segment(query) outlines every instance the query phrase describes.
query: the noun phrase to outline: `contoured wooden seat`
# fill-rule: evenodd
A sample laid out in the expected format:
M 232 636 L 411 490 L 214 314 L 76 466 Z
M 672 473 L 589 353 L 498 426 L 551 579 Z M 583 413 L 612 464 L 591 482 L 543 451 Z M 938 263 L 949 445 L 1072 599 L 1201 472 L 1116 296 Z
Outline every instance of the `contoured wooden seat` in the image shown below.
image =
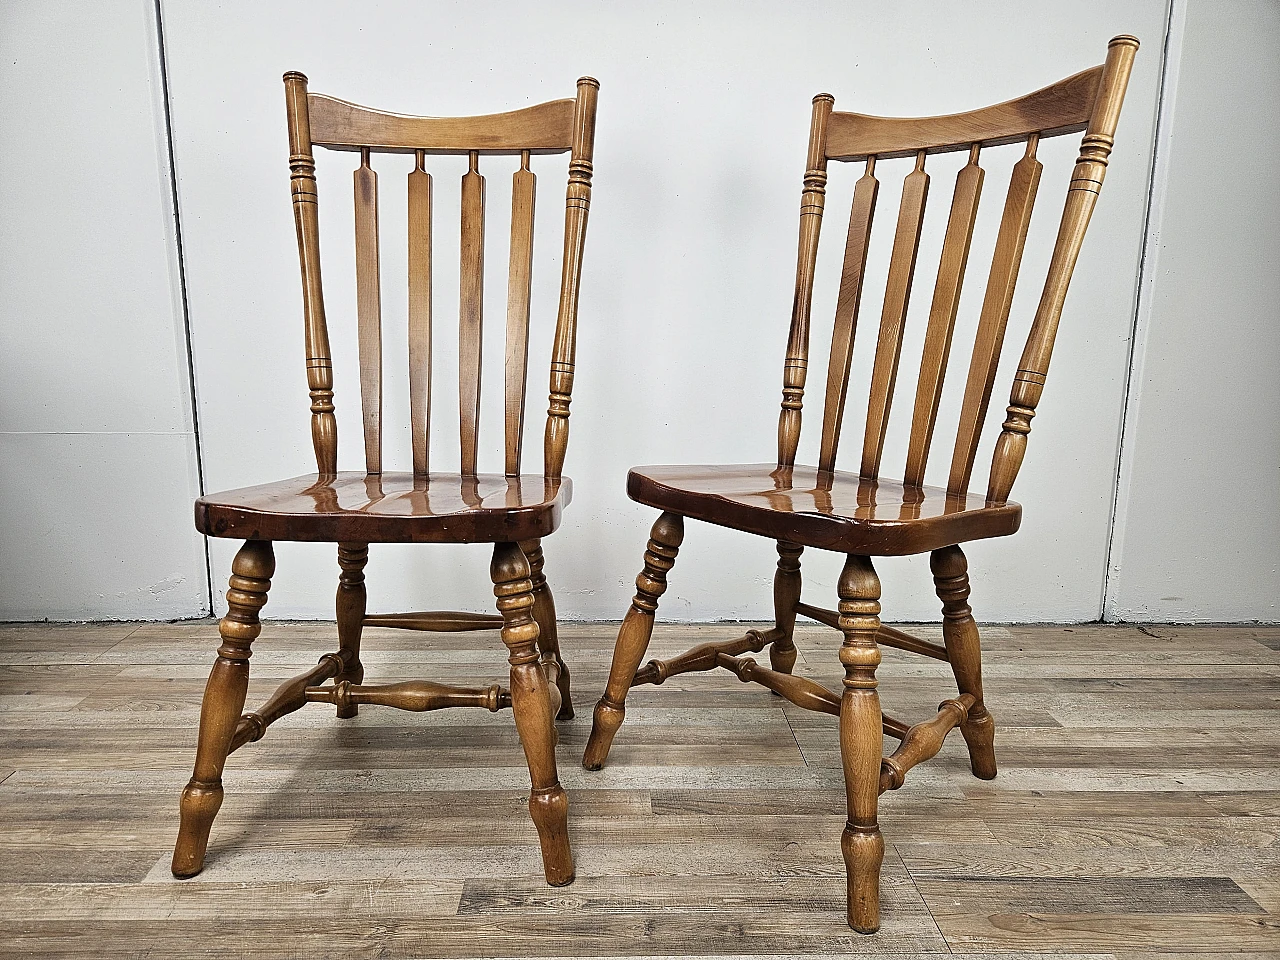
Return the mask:
M 572 485 L 563 475 L 574 372 L 579 289 L 589 206 L 598 82 L 580 78 L 575 97 L 490 116 L 447 118 L 404 116 L 309 93 L 304 74 L 285 74 L 293 205 L 302 277 L 306 356 L 316 474 L 204 496 L 196 504 L 196 526 L 205 535 L 245 540 L 235 558 L 216 660 L 204 695 L 194 773 L 180 800 L 181 824 L 171 867 L 175 877 L 191 877 L 202 869 L 212 822 L 223 800 L 222 773 L 228 753 L 262 737 L 272 722 L 312 701 L 333 704 L 339 718 L 355 717 L 361 703 L 418 711 L 465 706 L 512 710 L 531 776 L 530 812 L 539 836 L 547 883 L 565 885 L 575 876 L 567 829 L 568 800 L 556 772 L 554 719 L 572 717 L 569 673 L 559 652 L 554 603 L 545 575 L 541 539 L 558 528 Z M 333 541 L 341 570 L 336 599 L 338 650 L 321 657 L 317 667 L 285 683 L 260 708 L 244 714 L 250 653 L 275 567 L 272 541 Z M 314 146 L 360 153 L 354 180 L 357 320 L 365 473 L 338 472 L 334 386 L 320 265 Z M 384 472 L 382 461 L 382 343 L 377 180 L 370 158 L 379 153 L 410 154 L 416 162 L 408 177 L 408 343 L 412 473 Z M 449 154 L 469 158 L 461 184 L 459 343 L 460 472 L 431 472 L 428 455 L 431 395 L 433 183 L 426 157 Z M 420 612 L 367 614 L 364 569 L 371 542 L 493 542 L 491 573 L 498 613 Z M 532 155 L 569 153 L 562 274 L 550 369 L 550 394 L 541 475 L 521 474 L 529 335 L 535 189 Z M 478 474 L 486 182 L 479 171 L 481 155 L 509 155 L 521 160 L 513 179 L 505 362 L 504 475 Z M 371 626 L 450 631 L 498 628 L 509 651 L 510 685 L 468 689 L 421 681 L 366 686 L 360 655 L 361 630 Z
M 331 477 L 311 474 L 292 479 L 222 492 L 198 499 L 196 506 L 196 526 L 205 535 L 239 539 L 336 542 L 485 543 L 539 539 L 557 530 L 573 488 L 569 478 L 551 479 L 541 475 L 435 474 L 420 476 L 405 472 L 390 472 L 377 475 L 342 471 Z
M 606 690 L 596 707 L 583 765 L 599 770 L 624 719 L 627 689 L 687 672 L 721 668 L 771 689 L 799 706 L 837 716 L 849 815 L 841 844 L 848 877 L 848 923 L 861 933 L 875 932 L 879 924 L 879 874 L 884 845 L 877 821 L 878 794 L 900 787 L 910 768 L 936 755 L 946 735 L 959 725 L 978 778 L 995 777 L 994 721 L 983 700 L 979 634 L 968 603 L 969 583 L 962 541 L 1013 534 L 1020 524 L 1021 507 L 1009 499 L 1045 379 L 1067 287 L 1101 186 L 1138 41 L 1123 35 L 1110 41 L 1106 62 L 1019 99 L 969 113 L 921 119 L 898 119 L 834 112 L 830 94 L 815 97 L 801 207 L 797 279 L 785 364 L 776 463 L 635 467 L 627 478 L 630 497 L 663 511 L 653 526 L 634 600 L 620 628 Z M 774 582 L 775 627 L 641 666 L 658 605 L 683 540 L 685 516 L 774 539 L 779 556 Z M 1008 414 L 996 443 L 985 496 L 968 492 L 1041 172 L 1035 149 L 1041 139 L 1085 130 L 1043 292 L 1014 381 Z M 984 175 L 978 159 L 990 148 L 1017 143 L 1026 148 L 1012 173 L 978 324 L 946 488 L 923 485 Z M 906 461 L 901 480 L 881 477 L 881 464 L 928 189 L 927 157 L 952 150 L 970 154 L 957 177 L 924 339 Z M 861 460 L 857 473 L 835 466 L 877 191 L 876 160 L 915 157 L 915 168 L 904 180 L 873 363 Z M 811 301 L 829 160 L 866 163 L 854 190 L 828 366 L 818 465 L 796 465 L 808 361 Z M 877 690 L 880 643 L 949 662 L 961 694 L 942 703 L 937 715 L 914 725 L 882 715 Z M 942 610 L 944 646 L 881 625 L 880 584 L 871 557 L 927 553 Z M 798 614 L 842 630 L 843 688 L 838 692 L 791 673 L 797 657 L 792 635 Z M 835 611 L 801 602 L 800 556 L 807 546 L 846 554 Z M 902 741 L 892 756 L 882 756 L 883 734 Z M 769 648 L 770 669 L 745 655 Z

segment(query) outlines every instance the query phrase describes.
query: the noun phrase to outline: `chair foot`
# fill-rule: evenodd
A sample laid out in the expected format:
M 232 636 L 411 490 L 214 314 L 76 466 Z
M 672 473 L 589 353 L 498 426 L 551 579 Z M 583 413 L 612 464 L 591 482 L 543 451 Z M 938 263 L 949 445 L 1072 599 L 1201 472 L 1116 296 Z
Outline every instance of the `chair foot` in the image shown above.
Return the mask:
M 532 791 L 529 802 L 530 814 L 538 834 L 544 866 L 544 874 L 548 884 L 557 887 L 571 884 L 575 878 L 575 869 L 567 830 L 568 810 L 568 797 L 563 787 L 557 783 L 544 791 Z
M 614 738 L 624 719 L 625 708 L 622 704 L 615 705 L 602 698 L 594 708 L 592 728 L 584 754 L 582 764 L 585 769 L 595 771 L 602 769 Z
M 847 920 L 850 927 L 861 934 L 875 934 L 879 929 L 879 880 L 884 851 L 884 840 L 878 826 L 864 829 L 847 823 L 841 838 L 841 850 L 846 867 L 847 881 Z
M 974 711 L 970 712 L 969 718 L 961 725 L 961 732 L 969 751 L 972 772 L 978 779 L 989 780 L 997 777 L 997 767 L 994 749 L 994 741 L 996 725 L 993 716 L 979 703 L 982 712 L 981 716 L 974 716 Z
M 227 594 L 228 612 L 219 623 L 221 644 L 204 693 L 193 776 L 180 797 L 180 825 L 171 866 L 174 877 L 187 878 L 197 875 L 203 867 L 211 827 L 223 800 L 222 773 L 246 699 L 252 641 L 262 632 L 258 614 L 265 603 L 276 563 L 271 542 L 247 541 L 235 556 Z
M 659 599 L 667 588 L 667 575 L 674 565 L 683 537 L 683 516 L 664 511 L 654 523 L 644 557 L 644 567 L 636 580 L 637 592 L 620 628 L 605 692 L 595 708 L 592 729 L 582 762 L 587 770 L 598 770 L 603 767 L 615 735 L 624 719 L 625 699 L 650 640 Z
M 192 779 L 183 790 L 180 801 L 180 825 L 172 859 L 171 872 L 177 879 L 187 879 L 195 876 L 202 871 L 212 825 L 223 800 L 223 788 L 220 780 L 212 783 L 200 782 Z

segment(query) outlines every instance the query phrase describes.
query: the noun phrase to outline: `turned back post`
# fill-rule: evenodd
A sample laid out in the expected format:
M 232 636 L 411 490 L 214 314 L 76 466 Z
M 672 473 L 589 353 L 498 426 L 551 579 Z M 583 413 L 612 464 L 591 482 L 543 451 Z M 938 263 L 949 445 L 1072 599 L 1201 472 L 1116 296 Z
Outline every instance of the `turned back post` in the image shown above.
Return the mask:
M 922 485 L 934 431 L 984 178 L 980 161 L 985 150 L 1010 144 L 1023 144 L 1024 154 L 1013 169 L 990 267 L 952 453 L 947 492 L 960 496 L 967 492 L 993 385 L 1042 168 L 1035 151 L 1042 139 L 1085 130 L 1041 298 L 1012 388 L 1008 415 L 996 444 L 987 491 L 988 502 L 1006 502 L 1023 458 L 1030 422 L 1040 398 L 1067 289 L 1102 182 L 1138 41 L 1127 35 L 1112 39 L 1105 62 L 1027 96 L 965 114 L 915 119 L 884 118 L 835 111 L 831 95 L 815 96 L 802 200 L 796 286 L 786 358 L 778 440 L 778 465 L 794 465 L 799 438 L 808 359 L 811 304 L 829 161 L 864 162 L 864 173 L 855 185 L 839 287 L 826 386 L 818 469 L 835 470 L 879 181 L 875 175 L 877 159 L 915 158 L 903 185 L 874 354 L 859 473 L 870 480 L 880 476 L 885 435 L 893 400 L 930 181 L 926 159 L 936 153 L 966 151 L 969 157 L 956 179 L 934 285 L 916 388 L 907 457 L 902 476 L 907 485 Z
M 485 253 L 485 181 L 480 158 L 495 155 L 519 156 L 520 167 L 513 176 L 504 373 L 504 470 L 508 476 L 520 474 L 526 393 L 536 177 L 529 163 L 534 155 L 569 153 L 562 276 L 551 361 L 543 472 L 549 479 L 561 477 L 567 449 L 569 408 L 573 386 L 579 292 L 590 198 L 598 81 L 580 78 L 575 98 L 548 102 L 503 114 L 452 118 L 406 116 L 367 108 L 308 91 L 306 76 L 293 71 L 284 75 L 289 129 L 292 193 L 302 277 L 308 384 L 311 393 L 312 437 L 319 475 L 330 476 L 337 471 L 337 429 L 334 411 L 332 365 L 321 277 L 314 147 L 357 152 L 360 159 L 354 173 L 357 329 L 365 463 L 368 474 L 382 474 L 382 338 L 377 174 L 371 161 L 376 153 L 401 153 L 415 157 L 407 188 L 409 394 L 414 474 L 428 475 L 431 397 L 432 285 L 433 228 L 431 155 L 463 155 L 469 162 L 461 183 L 459 289 L 459 438 L 462 474 L 476 474 L 479 443 Z

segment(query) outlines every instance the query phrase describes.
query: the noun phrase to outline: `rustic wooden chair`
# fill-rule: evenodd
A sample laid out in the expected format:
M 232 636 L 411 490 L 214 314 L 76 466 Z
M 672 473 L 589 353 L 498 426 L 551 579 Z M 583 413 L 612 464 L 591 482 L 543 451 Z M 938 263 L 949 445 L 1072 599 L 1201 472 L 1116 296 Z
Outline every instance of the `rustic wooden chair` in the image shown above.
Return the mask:
M 572 486 L 562 470 L 566 454 L 582 258 L 590 199 L 598 81 L 580 78 L 576 96 L 503 114 L 457 118 L 412 117 L 374 110 L 309 92 L 304 74 L 285 74 L 293 205 L 301 266 L 315 474 L 202 497 L 196 504 L 196 527 L 207 536 L 245 539 L 233 562 L 220 646 L 204 696 L 194 774 L 181 796 L 181 824 L 172 862 L 173 875 L 187 878 L 201 871 L 212 822 L 223 799 L 221 776 L 228 753 L 262 737 L 270 723 L 312 701 L 335 704 L 338 718 L 355 717 L 360 704 L 382 704 L 417 711 L 456 706 L 512 708 L 533 784 L 529 808 L 540 839 L 546 878 L 551 885 L 570 884 L 575 872 L 566 828 L 568 805 L 556 771 L 554 717 L 571 718 L 569 675 L 559 653 L 553 599 L 544 574 L 540 539 L 557 529 Z M 336 542 L 340 572 L 336 603 L 339 650 L 322 657 L 316 667 L 285 683 L 258 710 L 244 714 L 249 658 L 274 570 L 273 540 Z M 338 472 L 332 368 L 320 273 L 314 146 L 359 152 L 361 161 L 354 174 L 357 319 L 366 472 Z M 383 472 L 381 449 L 381 342 L 377 177 L 369 162 L 372 153 L 412 153 L 417 167 L 408 175 L 408 339 L 413 471 Z M 429 472 L 428 449 L 431 374 L 432 178 L 423 165 L 427 154 L 470 157 L 461 186 L 459 381 L 461 472 Z M 499 616 L 449 612 L 367 615 L 364 573 L 370 542 L 494 543 L 491 576 Z M 535 180 L 530 155 L 570 153 L 561 291 L 550 370 L 550 398 L 541 475 L 521 475 L 531 284 Z M 478 168 L 480 154 L 520 156 L 520 169 L 514 174 L 505 363 L 505 475 L 477 473 L 481 354 L 485 181 Z M 373 626 L 445 631 L 499 628 L 509 652 L 511 688 L 461 689 L 423 681 L 364 686 L 360 652 L 361 628 Z
M 599 770 L 623 719 L 628 688 L 718 666 L 769 688 L 799 706 L 838 716 L 849 814 L 841 845 L 848 876 L 848 923 L 865 934 L 879 929 L 878 884 L 884 843 L 877 823 L 878 794 L 900 787 L 908 770 L 937 753 L 947 732 L 959 725 L 978 778 L 995 777 L 994 722 L 982 699 L 979 634 L 970 610 L 964 541 L 1013 534 L 1020 525 L 1021 506 L 1008 500 L 1043 386 L 1067 288 L 1102 181 L 1138 41 L 1121 35 L 1111 41 L 1105 63 L 1019 99 L 969 113 L 921 119 L 893 119 L 835 112 L 828 94 L 815 97 L 801 206 L 797 278 L 786 358 L 776 464 L 635 467 L 627 477 L 630 498 L 663 511 L 652 529 L 635 597 L 620 629 L 606 690 L 599 702 L 582 764 Z M 704 644 L 672 659 L 640 665 L 682 539 L 685 516 L 777 540 L 779 558 L 774 583 L 775 627 L 730 641 Z M 1014 382 L 985 497 L 968 493 L 980 430 L 984 422 L 1041 169 L 1035 154 L 1039 139 L 1085 130 L 1044 290 Z M 923 482 L 984 173 L 978 162 L 981 149 L 1023 143 L 1027 152 L 1013 169 L 965 389 L 948 485 L 944 490 Z M 880 478 L 882 449 L 895 383 L 929 177 L 924 168 L 928 154 L 967 150 L 970 158 L 957 177 L 925 339 L 903 480 Z M 857 474 L 835 470 L 861 287 L 878 187 L 876 159 L 911 157 L 916 161 L 904 184 L 873 367 L 861 465 Z M 818 467 L 795 465 L 808 360 L 811 295 L 829 160 L 865 161 L 865 173 L 855 186 L 835 318 Z M 961 695 L 942 704 L 937 715 L 913 726 L 882 715 L 876 688 L 879 643 L 950 662 Z M 880 585 L 871 557 L 928 553 L 943 614 L 943 647 L 880 624 Z M 809 679 L 794 676 L 794 624 L 798 614 L 842 630 L 843 692 L 839 695 Z M 806 546 L 846 553 L 836 612 L 801 602 L 800 555 Z M 741 655 L 769 647 L 771 670 Z M 902 741 L 892 756 L 882 757 L 882 733 Z

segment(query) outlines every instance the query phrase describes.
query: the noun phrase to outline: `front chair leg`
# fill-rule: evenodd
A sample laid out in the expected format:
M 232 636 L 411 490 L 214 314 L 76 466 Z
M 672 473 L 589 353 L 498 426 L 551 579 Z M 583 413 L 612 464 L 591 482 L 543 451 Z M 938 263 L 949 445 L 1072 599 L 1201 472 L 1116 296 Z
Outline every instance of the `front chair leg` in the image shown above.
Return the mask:
M 568 797 L 558 780 L 555 756 L 556 735 L 552 699 L 546 677 L 539 664 L 538 638 L 540 629 L 532 614 L 534 601 L 529 562 L 517 543 L 495 543 L 491 572 L 498 609 L 503 618 L 502 639 L 510 652 L 512 705 L 517 731 L 525 752 L 532 785 L 529 808 L 540 842 L 546 879 L 551 886 L 567 885 L 574 880 L 574 868 L 567 828 Z
M 879 881 L 884 845 L 877 818 L 880 772 L 883 747 L 882 716 L 877 689 L 876 671 L 881 659 L 876 639 L 880 624 L 880 582 L 869 558 L 849 555 L 839 581 L 839 625 L 845 637 L 838 656 L 845 670 L 840 717 L 840 743 L 846 789 L 848 817 L 840 843 L 847 870 L 848 924 L 859 933 L 875 933 L 879 927 Z
M 336 611 L 339 642 L 339 654 L 344 668 L 334 679 L 335 684 L 347 680 L 353 685 L 362 684 L 364 677 L 364 668 L 360 658 L 360 644 L 367 603 L 364 570 L 368 560 L 369 550 L 367 543 L 343 543 L 338 545 L 338 560 L 341 572 L 336 598 Z M 358 713 L 358 705 L 353 703 L 337 706 L 337 718 L 342 719 L 354 718 Z
M 180 797 L 180 826 L 172 861 L 172 875 L 182 879 L 198 874 L 202 870 L 211 826 L 223 800 L 222 774 L 236 727 L 243 710 L 247 691 L 251 645 L 261 631 L 258 613 L 265 604 L 276 564 L 271 542 L 248 540 L 236 554 L 226 596 L 229 610 L 219 623 L 221 644 L 204 693 L 193 776 Z
M 972 773 L 980 779 L 993 779 L 998 774 L 994 750 L 995 722 L 984 703 L 982 687 L 980 637 L 968 601 L 970 587 L 967 572 L 967 559 L 958 544 L 932 551 L 930 561 L 936 592 L 942 602 L 944 643 L 959 691 L 976 699 L 960 729 L 969 749 Z
M 636 579 L 637 592 L 620 628 L 606 689 L 594 710 L 593 723 L 582 763 L 587 770 L 598 770 L 603 766 L 615 735 L 624 719 L 626 695 L 650 641 L 658 600 L 667 588 L 667 575 L 674 565 L 683 536 L 683 516 L 665 511 L 654 523 L 644 558 L 644 569 Z
M 533 617 L 539 628 L 538 645 L 544 670 L 558 671 L 555 682 L 559 695 L 559 705 L 556 716 L 557 720 L 567 720 L 575 717 L 571 699 L 571 685 L 570 674 L 560 652 L 554 599 L 543 571 L 545 560 L 540 540 L 521 541 L 520 546 L 529 561 L 534 600 Z
M 800 558 L 803 551 L 802 546 L 784 541 L 777 541 L 777 550 L 779 557 L 773 585 L 776 627 L 783 635 L 769 646 L 770 665 L 774 671 L 791 674 L 798 656 L 794 642 L 794 630 L 797 616 L 796 607 L 800 600 L 802 587 Z

